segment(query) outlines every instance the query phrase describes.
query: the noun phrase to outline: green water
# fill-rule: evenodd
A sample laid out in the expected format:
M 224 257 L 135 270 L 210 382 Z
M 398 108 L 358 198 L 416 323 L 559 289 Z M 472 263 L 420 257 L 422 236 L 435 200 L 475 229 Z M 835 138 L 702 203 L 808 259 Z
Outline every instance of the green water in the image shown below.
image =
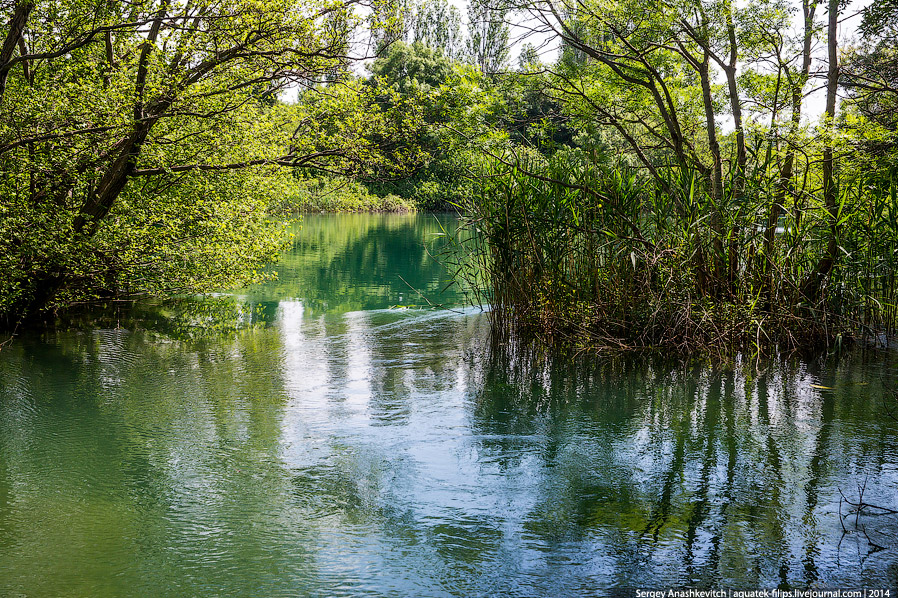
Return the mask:
M 485 315 L 474 309 L 432 310 L 399 276 L 436 303 L 461 304 L 457 288 L 441 294 L 449 275 L 428 256 L 438 250 L 440 225 L 432 216 L 372 216 L 309 217 L 279 267 L 280 281 L 239 292 L 226 309 L 241 324 L 203 335 L 188 323 L 124 324 L 120 327 L 22 337 L 0 350 L 0 596 L 597 596 L 608 588 L 650 586 L 750 587 L 895 586 L 898 579 L 898 520 L 892 514 L 850 514 L 839 493 L 856 502 L 862 484 L 867 503 L 898 508 L 898 423 L 889 415 L 898 381 L 895 355 L 853 355 L 846 359 L 715 369 L 618 360 L 563 360 L 490 347 Z

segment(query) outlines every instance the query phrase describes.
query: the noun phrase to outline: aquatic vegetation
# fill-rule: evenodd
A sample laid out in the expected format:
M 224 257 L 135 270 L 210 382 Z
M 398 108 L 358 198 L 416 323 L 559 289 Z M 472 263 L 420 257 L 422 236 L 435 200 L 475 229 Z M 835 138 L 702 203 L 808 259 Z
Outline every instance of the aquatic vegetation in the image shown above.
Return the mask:
M 672 171 L 664 188 L 626 164 L 600 165 L 573 151 L 547 160 L 537 157 L 520 157 L 514 162 L 497 158 L 484 160 L 480 197 L 470 205 L 469 229 L 477 232 L 478 243 L 468 243 L 491 282 L 486 294 L 496 325 L 571 347 L 648 350 L 662 347 L 679 351 L 766 351 L 772 348 L 833 347 L 860 339 L 884 342 L 898 324 L 895 270 L 898 265 L 898 181 L 856 171 L 840 179 L 837 236 L 838 259 L 818 285 L 810 284 L 820 261 L 826 257 L 833 228 L 828 212 L 814 193 L 804 193 L 785 203 L 781 216 L 769 222 L 776 172 L 756 169 L 737 195 L 729 184 L 720 206 L 692 172 Z

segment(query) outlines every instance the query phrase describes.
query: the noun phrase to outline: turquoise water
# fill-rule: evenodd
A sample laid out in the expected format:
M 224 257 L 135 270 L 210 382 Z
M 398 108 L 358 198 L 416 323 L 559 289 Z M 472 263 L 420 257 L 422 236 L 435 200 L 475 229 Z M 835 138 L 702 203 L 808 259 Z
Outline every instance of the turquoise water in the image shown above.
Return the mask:
M 898 422 L 890 416 L 898 383 L 895 355 L 857 353 L 837 361 L 742 363 L 727 369 L 614 359 L 559 359 L 490 344 L 486 317 L 454 287 L 442 292 L 451 277 L 430 255 L 439 253 L 441 229 L 455 226 L 448 216 L 309 216 L 278 268 L 280 280 L 234 294 L 221 310 L 176 312 L 115 327 L 21 337 L 0 349 L 0 596 L 596 596 L 618 587 L 881 587 L 898 585 L 898 519 L 873 508 L 856 515 L 840 496 L 886 507 L 898 508 Z M 453 311 L 432 309 L 426 301 L 457 306 Z M 201 332 L 205 320 L 221 331 Z

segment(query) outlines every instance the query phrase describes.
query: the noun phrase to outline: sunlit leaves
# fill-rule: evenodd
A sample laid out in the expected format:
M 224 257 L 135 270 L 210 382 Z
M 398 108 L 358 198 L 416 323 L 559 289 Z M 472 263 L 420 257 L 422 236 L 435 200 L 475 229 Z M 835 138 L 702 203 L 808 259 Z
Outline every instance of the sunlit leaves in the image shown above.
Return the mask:
M 277 105 L 277 93 L 289 86 L 317 87 L 322 79 L 345 68 L 352 30 L 362 19 L 349 4 L 333 1 L 264 0 L 138 0 L 122 3 L 99 0 L 44 0 L 37 2 L 18 45 L 0 110 L 0 188 L 5 216 L 0 226 L 0 269 L 0 318 L 14 319 L 29 309 L 53 308 L 106 296 L 207 291 L 257 279 L 261 264 L 277 255 L 280 228 L 265 219 L 275 180 L 292 177 L 292 165 L 356 172 L 383 170 L 382 148 L 370 142 L 375 133 L 385 138 L 411 123 L 416 112 L 402 105 L 403 114 L 388 115 L 358 89 L 335 86 L 324 93 L 335 101 L 289 107 Z

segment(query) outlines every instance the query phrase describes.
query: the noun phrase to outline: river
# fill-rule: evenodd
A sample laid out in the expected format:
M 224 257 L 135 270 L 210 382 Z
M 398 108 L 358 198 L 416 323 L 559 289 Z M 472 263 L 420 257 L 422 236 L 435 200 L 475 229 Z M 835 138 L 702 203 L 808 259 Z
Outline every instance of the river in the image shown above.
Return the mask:
M 187 307 L 153 306 L 155 316 L 88 329 L 24 335 L 0 349 L 0 596 L 599 596 L 609 588 L 682 586 L 751 588 L 898 587 L 898 516 L 871 507 L 856 515 L 848 500 L 898 509 L 897 359 L 893 353 L 854 353 L 844 358 L 745 363 L 726 368 L 626 359 L 553 358 L 518 348 L 490 347 L 486 314 L 471 306 L 433 255 L 441 252 L 441 231 L 455 228 L 452 217 L 429 215 L 308 216 L 278 267 L 278 280 Z

